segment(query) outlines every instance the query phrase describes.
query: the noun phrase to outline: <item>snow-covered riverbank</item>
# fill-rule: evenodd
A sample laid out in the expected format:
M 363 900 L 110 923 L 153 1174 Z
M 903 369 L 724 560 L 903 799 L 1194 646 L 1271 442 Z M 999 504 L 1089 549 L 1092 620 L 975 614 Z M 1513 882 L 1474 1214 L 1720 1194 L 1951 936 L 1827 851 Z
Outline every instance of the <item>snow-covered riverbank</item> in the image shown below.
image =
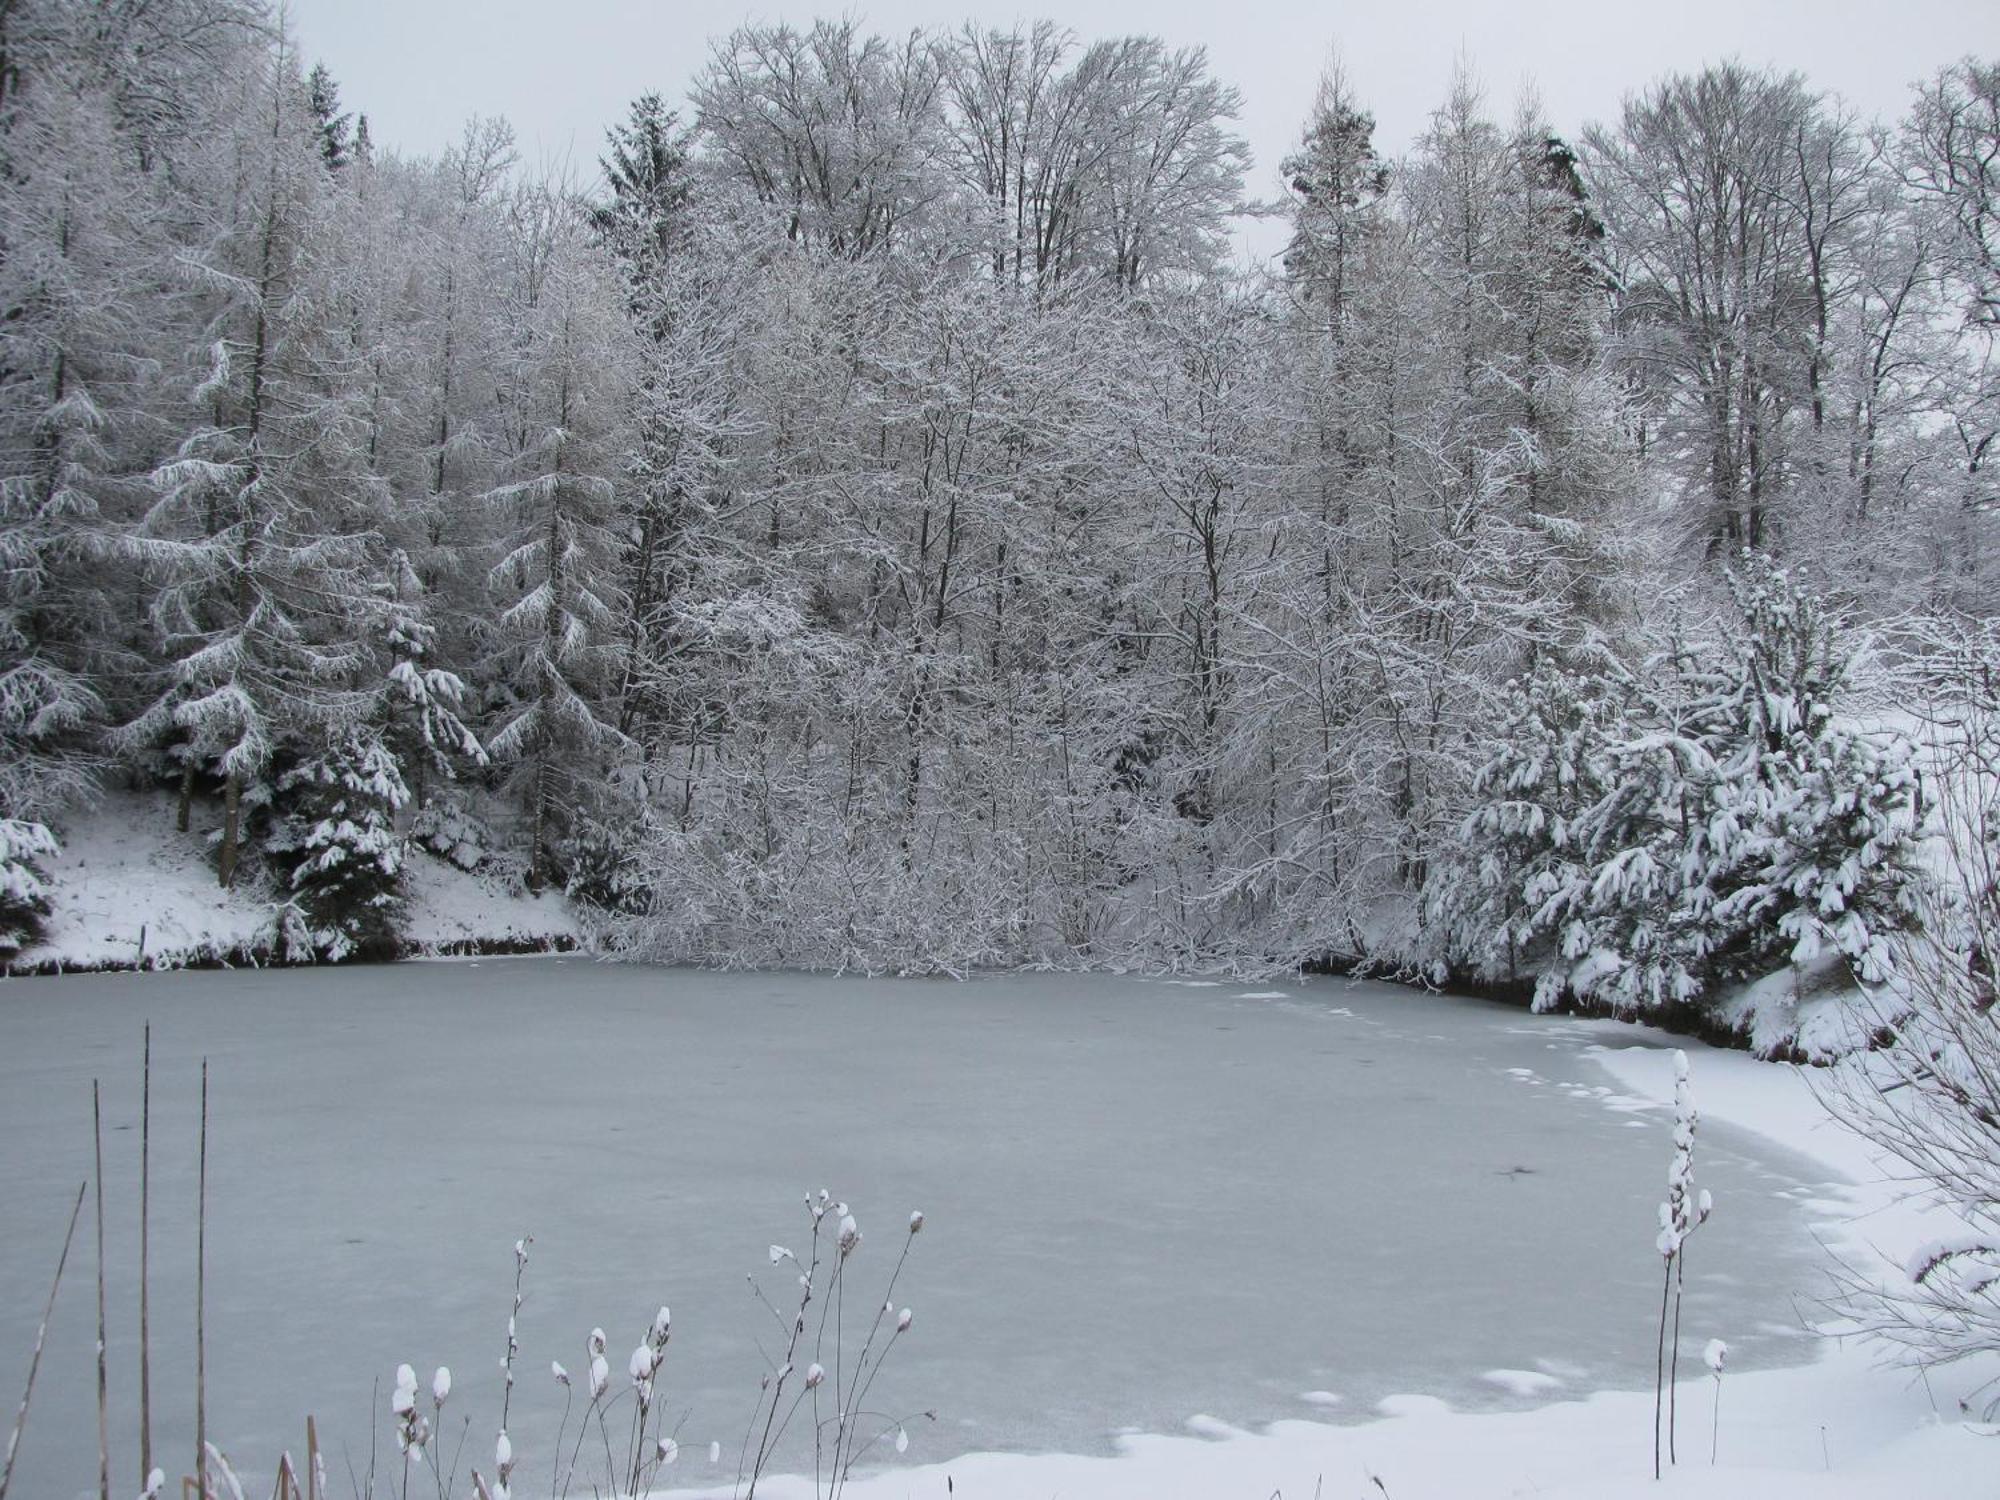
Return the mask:
M 76 815 L 63 827 L 61 852 L 44 863 L 51 908 L 43 940 L 21 952 L 13 969 L 44 973 L 270 962 L 277 930 L 277 902 L 256 880 L 226 891 L 218 885 L 205 828 L 180 833 L 174 826 L 174 800 L 165 794 L 119 793 Z M 585 941 L 583 929 L 559 894 L 512 891 L 498 881 L 458 868 L 414 843 L 407 850 L 404 878 L 406 905 L 400 929 L 415 952 L 529 952 L 577 947 Z

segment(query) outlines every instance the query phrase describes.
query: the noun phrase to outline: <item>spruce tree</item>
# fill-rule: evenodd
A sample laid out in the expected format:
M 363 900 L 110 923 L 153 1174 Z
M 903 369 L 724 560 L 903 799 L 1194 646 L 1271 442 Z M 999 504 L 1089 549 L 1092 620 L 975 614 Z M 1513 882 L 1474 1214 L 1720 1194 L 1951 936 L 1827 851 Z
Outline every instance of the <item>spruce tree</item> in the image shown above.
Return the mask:
M 275 777 L 275 794 L 284 809 L 264 848 L 300 921 L 281 921 L 280 938 L 291 946 L 302 929 L 315 954 L 331 959 L 394 956 L 404 843 L 393 825 L 409 797 L 394 754 L 372 733 L 352 731 L 334 736 L 308 750 Z
M 364 118 L 358 133 L 350 131 L 351 114 L 340 110 L 338 86 L 323 63 L 316 63 L 306 78 L 307 105 L 321 158 L 330 171 L 338 171 L 355 158 L 358 144 L 363 154 L 366 150 L 366 123 Z

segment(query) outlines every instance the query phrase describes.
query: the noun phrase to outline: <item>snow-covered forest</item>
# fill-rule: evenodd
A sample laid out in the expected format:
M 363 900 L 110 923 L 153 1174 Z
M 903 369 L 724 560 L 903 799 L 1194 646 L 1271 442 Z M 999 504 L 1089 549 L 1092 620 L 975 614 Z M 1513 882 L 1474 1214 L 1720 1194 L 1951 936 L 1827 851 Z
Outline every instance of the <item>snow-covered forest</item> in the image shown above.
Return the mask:
M 1624 114 L 1565 139 L 1530 100 L 1490 97 L 1462 72 L 1406 158 L 1374 141 L 1367 79 L 1329 71 L 1284 165 L 1285 201 L 1251 202 L 1232 86 L 1171 40 L 1076 37 L 1053 23 L 873 36 L 855 22 L 736 30 L 691 78 L 606 110 L 602 171 L 553 176 L 522 160 L 504 120 L 476 118 L 441 156 L 407 160 L 370 143 L 364 110 L 248 0 L 19 1 L 0 9 L 0 906 L 10 946 L 33 936 L 44 860 L 103 788 L 154 786 L 214 835 L 216 879 L 277 894 L 286 948 L 336 955 L 393 949 L 405 839 L 598 909 L 611 940 L 650 958 L 919 970 L 1027 963 L 1377 963 L 1637 1007 L 1700 1001 L 1727 982 L 1837 949 L 1866 978 L 1912 913 L 1925 792 L 1897 686 L 1963 648 L 1991 668 L 2000 382 L 2000 64 L 1946 61 L 1895 120 L 1865 121 L 1800 77 L 1733 64 L 1651 81 L 1635 74 Z M 1237 265 L 1229 232 L 1247 214 L 1281 216 L 1289 248 L 1271 267 Z

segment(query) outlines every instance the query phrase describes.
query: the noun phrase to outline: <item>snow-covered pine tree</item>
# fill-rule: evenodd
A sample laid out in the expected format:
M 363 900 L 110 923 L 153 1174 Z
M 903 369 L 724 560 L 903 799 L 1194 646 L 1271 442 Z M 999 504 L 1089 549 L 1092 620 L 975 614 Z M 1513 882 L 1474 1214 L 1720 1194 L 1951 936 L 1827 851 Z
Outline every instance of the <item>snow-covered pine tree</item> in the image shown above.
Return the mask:
M 1296 297 L 1315 306 L 1320 330 L 1338 343 L 1367 241 L 1379 231 L 1380 203 L 1389 188 L 1390 171 L 1373 146 L 1374 119 L 1357 102 L 1343 67 L 1336 60 L 1322 74 L 1300 147 L 1281 164 L 1292 194 L 1292 236 L 1283 261 L 1288 281 Z
M 611 129 L 601 166 L 612 195 L 591 209 L 591 226 L 617 264 L 634 333 L 635 384 L 631 407 L 635 435 L 623 505 L 627 513 L 622 582 L 629 603 L 619 672 L 617 724 L 656 755 L 684 753 L 692 743 L 689 643 L 675 621 L 711 560 L 711 482 L 735 422 L 730 364 L 748 294 L 733 266 L 735 245 L 693 216 L 689 139 L 657 94 L 635 100 L 627 121 Z
M 1603 232 L 1567 144 L 1552 132 L 1531 93 L 1522 99 L 1506 141 L 1489 263 L 1481 291 L 1494 305 L 1493 339 L 1485 355 L 1492 382 L 1489 411 L 1513 452 L 1513 504 L 1538 542 L 1521 562 L 1533 573 L 1529 591 L 1549 602 L 1558 641 L 1574 642 L 1585 629 L 1617 630 L 1634 615 L 1631 564 L 1636 540 L 1651 524 L 1629 500 L 1636 488 L 1626 423 L 1604 349 L 1611 302 L 1601 246 Z
M 331 735 L 276 774 L 274 791 L 283 811 L 264 847 L 276 869 L 289 904 L 296 907 L 312 951 L 286 953 L 288 958 L 390 957 L 397 949 L 396 919 L 404 848 L 394 820 L 410 798 L 395 757 L 373 732 L 355 730 Z M 281 910 L 280 938 L 289 948 L 302 928 Z
M 1650 677 L 1658 662 L 1641 669 L 1642 692 L 1605 750 L 1602 794 L 1579 810 L 1567 829 L 1575 858 L 1535 871 L 1522 890 L 1534 926 L 1556 938 L 1556 952 L 1537 977 L 1535 1006 L 1548 1009 L 1570 994 L 1628 1012 L 1686 1003 L 1702 993 L 1702 977 L 1693 963 L 1682 896 L 1688 810 L 1716 777 L 1704 719 Z
M 1539 652 L 1577 633 L 1547 565 L 1555 541 L 1532 515 L 1534 481 L 1541 465 L 1564 466 L 1569 452 L 1536 452 L 1524 436 L 1518 392 L 1526 370 L 1560 365 L 1551 348 L 1533 348 L 1503 293 L 1523 276 L 1505 208 L 1516 164 L 1506 136 L 1490 119 L 1475 81 L 1461 69 L 1399 182 L 1403 261 L 1382 284 L 1404 326 L 1376 330 L 1384 343 L 1378 452 L 1356 487 L 1379 495 L 1379 502 L 1354 508 L 1350 534 L 1368 550 L 1349 606 L 1363 634 L 1385 824 L 1396 898 L 1420 920 L 1433 859 L 1449 852 L 1466 811 L 1476 761 L 1466 751 L 1471 735 L 1491 721 L 1499 686 L 1528 667 Z
M 0 962 L 10 959 L 41 936 L 43 922 L 50 910 L 40 862 L 58 852 L 57 842 L 44 824 L 0 816 Z
M 198 781 L 213 777 L 224 791 L 217 873 L 225 887 L 234 881 L 246 837 L 245 814 L 270 795 L 265 774 L 284 735 L 296 728 L 312 734 L 352 717 L 352 684 L 372 667 L 364 618 L 373 600 L 370 514 L 355 510 L 352 496 L 369 493 L 356 404 L 365 398 L 333 294 L 341 267 L 321 250 L 334 240 L 323 218 L 338 209 L 310 126 L 304 84 L 282 39 L 230 78 L 236 109 L 207 150 L 198 201 L 212 217 L 180 263 L 207 318 L 193 421 L 174 454 L 152 473 L 158 500 L 126 543 L 156 580 L 150 611 L 165 660 L 165 689 L 119 733 L 130 748 L 163 746 L 180 772 L 182 825 Z
M 1487 893 L 1470 911 L 1456 911 L 1458 949 L 1491 972 L 1493 933 L 1554 940 L 1536 961 L 1539 1003 L 1553 1004 L 1566 993 L 1632 1010 L 1699 1001 L 1727 985 L 1836 952 L 1868 983 L 1888 978 L 1894 938 L 1913 920 L 1917 905 L 1917 786 L 1905 745 L 1856 723 L 1848 690 L 1859 650 L 1817 598 L 1764 558 L 1745 557 L 1731 579 L 1736 611 L 1693 640 L 1671 643 L 1639 669 L 1617 710 L 1591 720 L 1590 791 L 1564 814 L 1558 847 L 1521 854 L 1521 835 L 1542 830 L 1547 817 L 1506 794 L 1509 783 L 1539 786 L 1546 776 L 1546 716 L 1517 715 L 1502 749 L 1481 778 L 1488 799 L 1466 824 L 1466 861 Z M 1512 915 L 1508 892 L 1516 879 L 1525 922 Z
M 1766 558 L 1746 554 L 1728 575 L 1735 611 L 1721 642 L 1728 690 L 1714 726 L 1716 774 L 1688 831 L 1686 903 L 1694 920 L 1695 953 L 1709 980 L 1744 978 L 1837 951 L 1864 981 L 1878 983 L 1889 977 L 1893 938 L 1914 920 L 1917 907 L 1918 788 L 1907 743 L 1895 734 L 1870 732 L 1853 720 L 1852 687 L 1861 647 L 1820 598 Z
M 144 371 L 169 307 L 157 284 L 164 249 L 158 183 L 139 171 L 132 127 L 118 107 L 123 64 L 115 46 L 96 47 L 75 16 L 45 5 L 23 5 L 4 21 L 8 80 L 0 115 L 0 339 L 0 816 L 44 820 L 91 792 L 99 760 L 94 742 L 106 712 L 101 689 L 112 673 L 130 611 L 102 564 L 107 534 L 123 522 L 137 491 L 129 471 L 143 465 L 151 408 Z
M 1507 685 L 1507 713 L 1489 759 L 1473 780 L 1474 806 L 1462 830 L 1462 848 L 1444 864 L 1431 888 L 1431 943 L 1439 978 L 1462 972 L 1483 981 L 1511 984 L 1537 978 L 1560 962 L 1560 934 L 1553 923 L 1537 921 L 1549 898 L 1574 886 L 1584 854 L 1576 842 L 1581 823 L 1609 792 L 1607 750 L 1621 735 L 1629 682 L 1611 654 L 1599 646 L 1568 666 L 1546 657 L 1529 677 Z
M 388 664 L 367 720 L 413 785 L 410 800 L 419 812 L 426 804 L 426 786 L 433 777 L 449 782 L 462 764 L 484 767 L 489 756 L 462 716 L 469 712 L 467 686 L 456 672 L 431 664 L 430 658 L 438 631 L 423 618 L 421 584 L 407 558 L 398 550 L 388 561 L 389 580 L 384 589 L 394 589 L 394 600 L 384 612 L 384 637 L 379 655 Z
M 341 110 L 338 85 L 323 63 L 316 63 L 306 77 L 307 103 L 321 158 L 331 172 L 347 166 L 353 156 L 354 134 L 351 128 L 352 114 Z
M 511 293 L 518 334 L 503 395 L 514 454 L 510 477 L 484 497 L 503 522 L 502 555 L 489 571 L 489 583 L 503 606 L 497 620 L 499 643 L 486 671 L 507 696 L 503 722 L 488 738 L 489 753 L 508 766 L 527 819 L 526 879 L 536 887 L 562 878 L 556 851 L 570 819 L 599 796 L 611 759 L 632 745 L 615 724 L 619 629 L 631 606 L 618 585 L 621 545 L 619 479 L 629 463 L 623 424 L 630 406 L 632 333 L 609 258 L 588 242 L 585 222 L 572 195 L 546 184 L 521 189 L 514 204 L 518 256 Z

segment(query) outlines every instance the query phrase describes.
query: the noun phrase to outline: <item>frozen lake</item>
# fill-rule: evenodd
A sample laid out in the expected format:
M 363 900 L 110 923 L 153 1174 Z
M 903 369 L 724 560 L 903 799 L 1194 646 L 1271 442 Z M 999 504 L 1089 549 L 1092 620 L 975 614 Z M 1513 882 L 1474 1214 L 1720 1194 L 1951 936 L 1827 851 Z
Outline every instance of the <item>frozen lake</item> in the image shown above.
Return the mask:
M 561 1404 L 549 1361 L 580 1371 L 591 1325 L 608 1331 L 615 1380 L 657 1304 L 675 1310 L 665 1384 L 685 1453 L 672 1479 L 710 1483 L 706 1444 L 721 1441 L 731 1474 L 775 1328 L 748 1293 L 746 1274 L 784 1294 L 765 1247 L 807 1241 L 802 1192 L 825 1185 L 850 1202 L 865 1234 L 849 1290 L 878 1296 L 913 1207 L 928 1217 L 896 1297 L 917 1315 L 870 1404 L 937 1418 L 910 1422 L 912 1460 L 979 1449 L 1103 1451 L 1124 1430 L 1179 1430 L 1196 1414 L 1236 1424 L 1366 1415 L 1383 1396 L 1417 1391 L 1475 1408 L 1651 1383 L 1659 1280 L 1652 1239 L 1670 1151 L 1667 1115 L 1619 1106 L 1574 1024 L 1491 1005 L 1348 981 L 1208 986 L 1101 976 L 1015 976 L 961 983 L 653 970 L 571 958 L 13 981 L 0 988 L 0 1403 L 11 1415 L 71 1199 L 90 1168 L 90 1079 L 104 1085 L 115 1493 L 136 1493 L 136 1252 L 140 1027 L 153 1023 L 153 1310 L 155 1442 L 172 1481 L 191 1469 L 193 1203 L 199 1058 L 210 1057 L 209 1432 L 247 1468 L 264 1474 L 315 1412 L 336 1484 L 365 1469 L 398 1362 L 453 1368 L 452 1410 L 473 1418 L 467 1458 L 490 1459 L 515 1238 L 533 1235 L 513 1418 L 519 1494 L 534 1492 Z M 1691 1246 L 1684 1346 L 1728 1338 L 1735 1367 L 1808 1358 L 1793 1303 L 1821 1283 L 1803 1208 L 1815 1170 L 1748 1136 L 1704 1125 L 1696 1165 L 1719 1210 Z M 15 1494 L 58 1498 L 95 1490 L 92 1253 L 86 1205 L 22 1452 Z

